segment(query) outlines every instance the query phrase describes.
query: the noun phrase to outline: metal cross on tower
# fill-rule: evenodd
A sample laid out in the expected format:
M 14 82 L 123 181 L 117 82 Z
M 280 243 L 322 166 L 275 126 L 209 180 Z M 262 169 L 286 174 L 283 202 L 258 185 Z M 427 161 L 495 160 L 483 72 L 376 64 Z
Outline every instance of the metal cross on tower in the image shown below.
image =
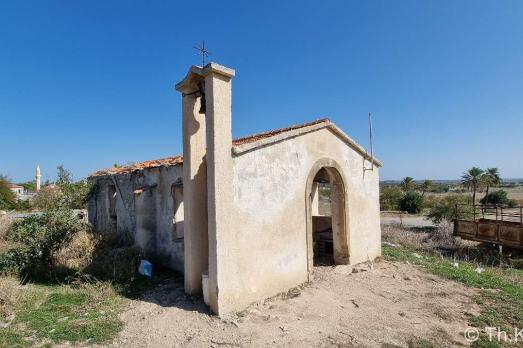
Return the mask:
M 202 43 L 194 48 L 200 53 L 197 53 L 201 56 L 202 62 L 202 67 L 205 66 L 205 58 L 209 56 L 211 53 L 205 46 L 205 41 L 202 41 Z

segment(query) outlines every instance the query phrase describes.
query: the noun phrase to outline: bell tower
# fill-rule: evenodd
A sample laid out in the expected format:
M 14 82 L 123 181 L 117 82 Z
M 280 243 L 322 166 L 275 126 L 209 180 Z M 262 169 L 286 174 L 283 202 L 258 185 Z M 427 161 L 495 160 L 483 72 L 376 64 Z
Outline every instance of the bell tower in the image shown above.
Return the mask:
M 219 275 L 225 271 L 224 256 L 225 245 L 221 245 L 221 241 L 227 241 L 226 235 L 232 219 L 230 206 L 233 200 L 232 135 L 232 79 L 235 74 L 234 70 L 212 62 L 202 67 L 192 66 L 184 80 L 176 85 L 176 89 L 182 93 L 183 116 L 184 194 L 184 206 L 185 290 L 189 293 L 200 293 L 202 286 L 202 273 L 208 271 L 209 304 L 214 313 L 219 313 Z

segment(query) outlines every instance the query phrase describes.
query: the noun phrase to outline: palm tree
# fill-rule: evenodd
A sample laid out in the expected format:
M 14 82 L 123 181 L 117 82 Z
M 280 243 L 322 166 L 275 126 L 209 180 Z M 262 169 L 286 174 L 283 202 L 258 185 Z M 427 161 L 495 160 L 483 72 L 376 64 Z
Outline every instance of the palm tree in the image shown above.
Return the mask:
M 430 190 L 432 188 L 433 184 L 432 180 L 426 180 L 421 184 L 421 186 L 420 188 L 422 192 L 422 196 L 424 196 L 426 192 Z
M 482 176 L 484 172 L 483 170 L 477 167 L 472 167 L 463 174 L 461 178 L 461 184 L 469 190 L 472 190 L 473 194 L 472 201 L 473 206 L 475 204 L 476 192 L 481 183 L 482 179 Z
M 406 177 L 401 181 L 400 185 L 403 191 L 406 192 L 412 191 L 415 187 L 415 185 L 414 181 L 412 177 Z
M 486 187 L 485 204 L 488 204 L 487 199 L 489 192 L 489 188 L 499 186 L 502 182 L 502 180 L 499 174 L 498 168 L 487 168 L 482 176 L 482 179 L 483 183 Z

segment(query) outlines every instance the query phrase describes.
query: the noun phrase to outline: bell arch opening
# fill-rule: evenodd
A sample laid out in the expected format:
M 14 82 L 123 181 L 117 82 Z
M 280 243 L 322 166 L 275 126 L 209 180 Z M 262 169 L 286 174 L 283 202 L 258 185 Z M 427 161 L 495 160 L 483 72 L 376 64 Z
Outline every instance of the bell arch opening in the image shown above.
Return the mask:
M 306 193 L 307 227 L 308 267 L 309 278 L 314 266 L 321 265 L 348 264 L 349 262 L 346 200 L 346 189 L 340 168 L 335 161 L 325 159 L 317 162 L 312 168 L 307 181 Z

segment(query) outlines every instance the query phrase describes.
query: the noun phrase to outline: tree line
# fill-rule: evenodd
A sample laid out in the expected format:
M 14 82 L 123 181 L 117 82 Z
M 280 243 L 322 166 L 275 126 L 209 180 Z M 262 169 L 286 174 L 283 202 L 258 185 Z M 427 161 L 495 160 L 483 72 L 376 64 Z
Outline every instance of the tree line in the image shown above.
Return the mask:
M 438 223 L 444 220 L 452 220 L 456 204 L 477 204 L 477 193 L 484 190 L 485 194 L 478 202 L 483 205 L 503 205 L 511 207 L 516 206 L 517 202 L 508 198 L 506 191 L 502 190 L 491 192 L 491 188 L 501 186 L 503 183 L 498 168 L 488 168 L 484 170 L 478 167 L 472 167 L 464 172 L 458 185 L 462 188 L 472 193 L 472 196 L 458 193 L 451 193 L 442 196 L 434 195 L 425 195 L 429 192 L 434 193 L 447 192 L 452 189 L 452 185 L 446 184 L 436 184 L 430 180 L 425 180 L 417 183 L 412 177 L 405 177 L 398 185 L 389 185 L 381 187 L 380 194 L 380 202 L 381 210 L 390 211 L 404 211 L 412 214 L 416 214 L 426 210 L 428 216 Z

